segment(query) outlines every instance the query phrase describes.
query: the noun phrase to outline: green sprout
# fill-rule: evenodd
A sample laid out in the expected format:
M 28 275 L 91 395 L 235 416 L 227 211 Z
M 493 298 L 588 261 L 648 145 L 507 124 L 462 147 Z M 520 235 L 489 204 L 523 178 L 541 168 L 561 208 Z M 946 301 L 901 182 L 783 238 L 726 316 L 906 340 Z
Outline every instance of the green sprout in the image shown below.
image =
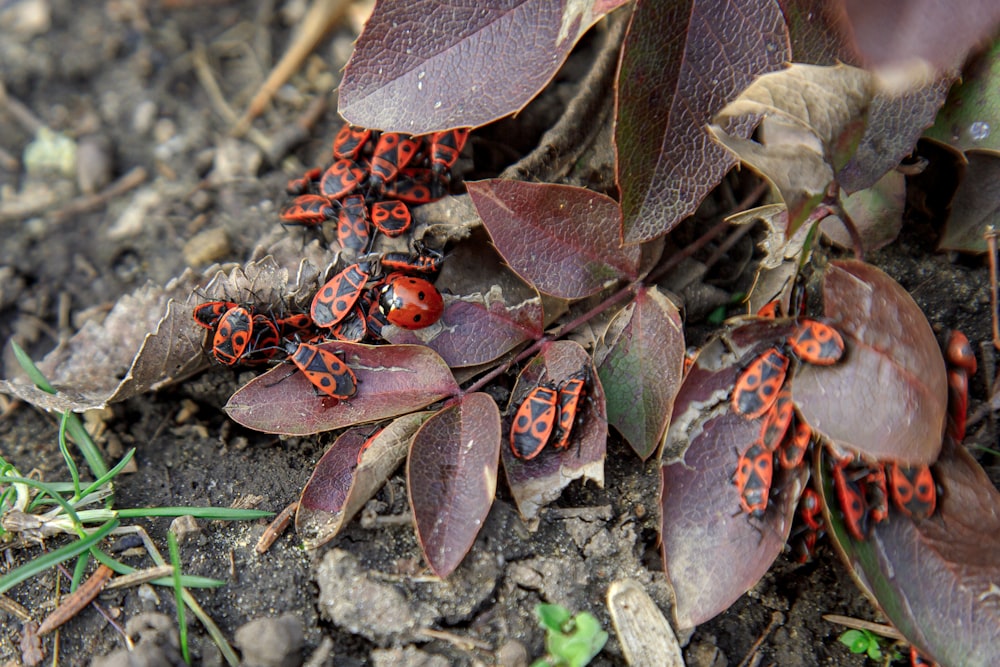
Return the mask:
M 890 640 L 880 636 L 866 629 L 849 629 L 839 636 L 839 641 L 847 646 L 852 653 L 859 654 L 865 653 L 872 660 L 878 662 L 885 660 L 887 664 L 900 658 L 899 652 L 889 648 Z
M 608 639 L 608 633 L 602 630 L 596 618 L 588 612 L 582 612 L 573 616 L 569 610 L 559 605 L 549 604 L 540 604 L 535 609 L 540 625 L 546 629 L 546 645 L 547 655 L 533 663 L 531 667 L 584 667 L 601 651 Z
M 136 569 L 113 558 L 99 547 L 107 536 L 125 533 L 139 533 L 155 566 L 163 566 L 167 563 L 140 526 L 123 526 L 121 521 L 134 518 L 191 516 L 212 520 L 251 520 L 272 516 L 270 512 L 213 507 L 193 507 L 113 508 L 114 481 L 135 454 L 135 449 L 130 450 L 113 468 L 108 469 L 97 447 L 75 413 L 60 414 L 59 444 L 70 480 L 62 482 L 43 482 L 24 475 L 0 456 L 0 545 L 36 544 L 69 535 L 75 539 L 0 576 L 0 595 L 27 580 L 34 578 L 70 559 L 77 558 L 70 590 L 76 590 L 83 578 L 91 559 L 106 566 L 119 575 L 132 574 Z M 208 578 L 181 574 L 178 552 L 174 541 L 171 551 L 174 575 L 153 579 L 149 583 L 173 587 L 178 600 L 178 616 L 181 620 L 182 650 L 186 661 L 191 664 L 186 639 L 183 606 L 187 606 L 203 624 L 229 664 L 238 666 L 239 658 L 228 644 L 219 629 L 187 589 L 223 586 L 225 582 Z M 28 356 L 16 343 L 12 343 L 16 358 L 40 390 L 56 393 Z M 70 441 L 77 447 L 96 480 L 85 483 L 70 451 Z

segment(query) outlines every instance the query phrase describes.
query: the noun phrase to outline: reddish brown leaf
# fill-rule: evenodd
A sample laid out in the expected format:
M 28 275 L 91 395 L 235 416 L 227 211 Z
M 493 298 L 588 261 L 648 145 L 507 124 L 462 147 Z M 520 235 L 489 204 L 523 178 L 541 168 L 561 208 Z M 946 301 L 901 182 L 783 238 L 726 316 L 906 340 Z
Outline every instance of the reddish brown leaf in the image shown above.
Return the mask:
M 618 204 L 611 198 L 577 187 L 496 179 L 466 184 L 473 202 L 497 249 L 515 272 L 542 292 L 567 299 L 584 298 L 620 280 L 630 280 L 636 278 L 640 254 L 639 247 L 620 248 L 618 232 L 621 216 Z
M 232 419 L 243 425 L 263 432 L 293 435 L 306 435 L 389 418 L 415 411 L 458 392 L 459 388 L 448 367 L 438 355 L 426 347 L 409 345 L 373 346 L 329 341 L 319 347 L 341 354 L 342 359 L 353 369 L 358 381 L 357 394 L 348 400 L 339 401 L 317 394 L 312 384 L 296 369 L 289 365 L 282 365 L 252 380 L 233 395 L 225 409 Z
M 791 528 L 794 507 L 806 479 L 804 470 L 791 475 L 776 467 L 771 492 L 771 503 L 762 520 L 752 519 L 741 510 L 738 489 L 733 480 L 740 452 L 759 437 L 761 422 L 732 412 L 730 397 L 734 382 L 748 363 L 768 348 L 780 343 L 795 326 L 789 321 L 756 321 L 738 328 L 706 344 L 689 371 L 674 404 L 672 421 L 666 437 L 666 450 L 673 460 L 661 468 L 661 536 L 665 569 L 676 596 L 675 617 L 678 627 L 691 628 L 721 613 L 761 578 L 781 551 Z
M 645 461 L 657 449 L 668 425 L 674 399 L 681 383 L 685 350 L 681 318 L 677 307 L 657 289 L 643 287 L 637 294 L 635 300 L 618 314 L 609 325 L 595 354 L 602 383 L 608 397 L 608 420 L 622 435 L 638 455 Z
M 965 449 L 949 441 L 932 470 L 940 489 L 936 514 L 923 522 L 910 519 L 892 509 L 890 519 L 876 526 L 870 539 L 861 544 L 848 537 L 837 512 L 827 518 L 842 557 L 896 628 L 925 655 L 942 665 L 1000 665 L 1000 606 L 996 582 L 1000 579 L 996 555 L 1000 549 L 1000 495 L 985 473 Z M 829 501 L 830 487 L 828 480 L 824 488 Z
M 624 2 L 617 0 L 562 2 L 547 0 L 499 0 L 487 3 L 454 4 L 433 0 L 415 0 L 407 2 L 378 2 L 346 67 L 340 89 L 339 110 L 353 124 L 386 130 L 420 134 L 451 128 L 479 126 L 522 109 L 552 78 L 580 36 L 602 16 Z
M 564 488 L 574 479 L 584 478 L 603 486 L 607 433 L 607 422 L 604 391 L 588 355 L 578 343 L 571 341 L 555 341 L 544 346 L 539 354 L 523 370 L 511 394 L 511 399 L 505 416 L 501 454 L 508 483 L 521 515 L 527 520 L 537 517 L 540 508 L 558 498 Z M 582 418 L 573 428 L 570 443 L 566 449 L 560 450 L 547 446 L 533 459 L 525 461 L 514 456 L 510 444 L 510 419 L 529 391 L 543 382 L 557 386 L 584 368 L 590 368 L 590 380 L 586 389 L 588 397 L 581 408 Z
M 990 150 L 970 150 L 965 153 L 968 163 L 963 177 L 954 195 L 950 213 L 939 242 L 939 250 L 955 250 L 972 253 L 986 253 L 987 245 L 983 235 L 987 225 L 996 224 L 1000 210 L 1000 153 Z
M 419 541 L 424 555 L 435 574 L 445 578 L 457 568 L 475 540 L 492 505 L 496 490 L 501 425 L 499 411 L 493 399 L 485 393 L 474 393 L 462 397 L 460 401 L 438 412 L 423 425 L 412 442 L 407 468 L 408 489 Z
M 409 331 L 393 327 L 383 330 L 384 338 L 393 343 L 425 344 L 439 354 L 451 368 L 474 366 L 493 361 L 523 342 L 540 338 L 542 334 L 542 305 L 537 298 L 514 304 L 506 304 L 502 293 L 497 290 L 485 295 L 479 294 L 461 298 L 445 295 L 446 310 L 436 325 L 421 330 Z
M 737 161 L 712 141 L 703 129 L 712 116 L 749 85 L 757 75 L 777 69 L 792 58 L 786 28 L 777 4 L 769 0 L 689 0 L 682 2 L 639 1 L 626 37 L 618 79 L 617 119 L 615 133 L 623 214 L 623 237 L 626 243 L 635 243 L 661 236 L 694 211 L 705 196 Z
M 316 548 L 332 539 L 382 486 L 406 456 L 412 437 L 432 412 L 420 412 L 400 417 L 383 429 L 377 429 L 369 425 L 356 427 L 342 434 L 326 452 L 317 464 L 301 495 L 295 519 L 296 530 L 306 548 Z M 361 448 L 371 438 L 371 443 L 361 456 Z
M 878 268 L 856 261 L 833 261 L 825 274 L 823 288 L 825 313 L 843 334 L 847 348 L 845 356 L 837 365 L 824 367 L 802 364 L 792 386 L 795 401 L 809 424 L 839 445 L 877 459 L 893 459 L 909 465 L 933 462 L 937 458 L 944 430 L 947 401 L 947 386 L 944 362 L 935 336 L 922 312 L 906 291 Z

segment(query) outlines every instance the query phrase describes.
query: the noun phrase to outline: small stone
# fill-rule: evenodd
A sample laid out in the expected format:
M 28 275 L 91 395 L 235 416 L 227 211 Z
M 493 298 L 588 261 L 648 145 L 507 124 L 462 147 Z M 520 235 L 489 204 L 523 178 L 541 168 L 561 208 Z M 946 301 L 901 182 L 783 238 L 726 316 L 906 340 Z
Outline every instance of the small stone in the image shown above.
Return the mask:
M 496 655 L 497 665 L 500 667 L 527 667 L 529 660 L 527 649 L 521 642 L 512 639 L 505 642 L 499 649 Z
M 107 137 L 100 135 L 89 135 L 79 139 L 77 152 L 76 169 L 77 184 L 81 192 L 85 194 L 94 194 L 111 182 L 112 176 L 113 163 L 111 142 Z
M 302 650 L 304 643 L 304 633 L 302 621 L 291 614 L 285 614 L 277 618 L 260 618 L 247 623 L 236 631 L 235 642 L 242 652 L 242 664 L 246 667 L 294 667 L 302 663 Z
M 229 255 L 231 248 L 225 229 L 216 227 L 201 232 L 190 238 L 183 247 L 183 254 L 188 265 L 192 267 L 198 267 L 221 261 Z
M 202 534 L 202 529 L 193 516 L 185 515 L 174 519 L 171 523 L 170 530 L 177 538 L 178 544 L 183 545 L 190 543 L 202 544 L 205 540 Z

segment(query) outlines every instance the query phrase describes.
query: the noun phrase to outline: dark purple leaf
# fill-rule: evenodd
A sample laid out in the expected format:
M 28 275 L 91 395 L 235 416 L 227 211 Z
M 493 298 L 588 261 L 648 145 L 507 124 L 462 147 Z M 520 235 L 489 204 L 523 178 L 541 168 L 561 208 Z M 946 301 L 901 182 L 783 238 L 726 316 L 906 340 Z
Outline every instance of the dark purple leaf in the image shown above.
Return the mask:
M 666 453 L 672 460 L 661 468 L 661 536 L 665 569 L 675 594 L 675 619 L 680 628 L 692 628 L 724 611 L 763 576 L 783 548 L 791 527 L 794 508 L 805 481 L 805 469 L 789 473 L 776 466 L 769 507 L 761 521 L 744 514 L 734 479 L 740 453 L 760 436 L 761 420 L 751 420 L 731 410 L 731 390 L 739 374 L 758 355 L 781 342 L 796 326 L 790 320 L 772 321 L 760 320 L 723 334 L 703 347 L 684 380 L 676 400 L 666 442 Z
M 838 511 L 826 515 L 839 551 L 860 582 L 897 629 L 926 656 L 943 665 L 1000 665 L 1000 597 L 996 583 L 1000 577 L 996 556 L 1000 548 L 1000 495 L 985 473 L 965 449 L 949 440 L 932 471 L 940 487 L 936 514 L 927 520 L 915 521 L 890 508 L 890 519 L 877 525 L 867 542 L 856 542 L 847 535 Z M 828 504 L 833 501 L 828 476 L 824 476 L 824 490 Z
M 603 486 L 607 433 L 606 400 L 600 380 L 593 368 L 589 355 L 578 343 L 571 341 L 555 341 L 544 346 L 539 354 L 523 370 L 511 394 L 511 400 L 505 416 L 501 454 L 508 483 L 522 517 L 529 521 L 537 516 L 540 508 L 558 498 L 564 488 L 574 479 L 585 478 Z M 541 383 L 550 383 L 557 387 L 564 381 L 585 368 L 590 369 L 590 380 L 586 389 L 588 397 L 581 406 L 582 418 L 573 428 L 569 446 L 559 451 L 547 445 L 536 458 L 526 461 L 513 456 L 510 441 L 510 419 L 527 394 Z
M 810 425 L 840 446 L 880 460 L 896 460 L 909 465 L 933 462 L 937 458 L 944 430 L 947 401 L 947 385 L 944 362 L 932 329 L 917 305 L 906 291 L 881 270 L 859 261 L 834 261 L 824 275 L 824 312 L 843 335 L 847 348 L 841 363 L 825 367 L 803 364 L 792 385 L 793 396 L 803 416 Z
M 602 338 L 602 343 L 595 354 L 602 384 L 608 397 L 608 420 L 622 435 L 638 455 L 645 461 L 658 448 L 668 424 L 674 400 L 682 379 L 685 348 L 681 318 L 677 307 L 656 288 L 640 288 L 634 301 L 614 317 Z
M 607 12 L 624 3 L 620 0 L 565 2 L 550 0 L 497 0 L 464 4 L 446 3 L 439 0 L 382 1 L 377 3 L 346 68 L 340 89 L 339 111 L 350 123 L 384 130 L 420 134 L 452 128 L 480 126 L 522 109 L 552 78 L 580 36 Z
M 473 202 L 497 249 L 514 271 L 541 292 L 568 299 L 584 298 L 618 281 L 635 279 L 641 254 L 638 247 L 619 248 L 620 208 L 613 199 L 578 187 L 497 179 L 466 184 Z
M 432 413 L 421 412 L 400 417 L 383 429 L 378 430 L 369 425 L 356 427 L 342 434 L 326 452 L 317 464 L 301 495 L 295 519 L 296 531 L 307 548 L 317 548 L 337 535 L 341 530 L 376 492 L 383 487 L 387 479 L 405 458 L 414 433 Z M 359 458 L 363 445 L 371 439 L 371 443 Z
M 457 403 L 442 410 L 426 421 L 416 435 L 411 446 L 407 469 L 409 496 L 421 547 L 431 569 L 440 577 L 447 577 L 459 565 L 474 542 L 492 505 L 496 491 L 501 428 L 499 411 L 493 399 L 485 393 L 474 393 L 462 397 Z
M 939 250 L 954 250 L 971 253 L 985 253 L 988 248 L 983 233 L 988 225 L 995 225 L 1000 213 L 1000 153 L 990 150 L 969 150 L 964 154 L 968 162 L 965 172 L 952 200 L 951 210 L 939 242 Z
M 421 409 L 439 400 L 457 394 L 459 388 L 447 365 L 436 353 L 426 347 L 409 345 L 374 346 L 338 342 L 323 343 L 322 348 L 339 353 L 356 375 L 358 382 L 357 394 L 350 399 L 338 401 L 318 394 L 306 377 L 291 365 L 282 365 L 252 380 L 233 395 L 225 409 L 233 420 L 249 428 L 265 432 L 292 435 L 306 435 L 394 417 Z
M 748 86 L 757 75 L 778 69 L 791 59 L 787 31 L 778 5 L 770 0 L 688 0 L 684 2 L 639 1 L 626 38 L 618 79 L 617 119 L 615 133 L 618 161 L 618 180 L 622 195 L 624 242 L 637 243 L 665 234 L 694 210 L 737 160 L 711 140 L 703 128 L 714 115 Z

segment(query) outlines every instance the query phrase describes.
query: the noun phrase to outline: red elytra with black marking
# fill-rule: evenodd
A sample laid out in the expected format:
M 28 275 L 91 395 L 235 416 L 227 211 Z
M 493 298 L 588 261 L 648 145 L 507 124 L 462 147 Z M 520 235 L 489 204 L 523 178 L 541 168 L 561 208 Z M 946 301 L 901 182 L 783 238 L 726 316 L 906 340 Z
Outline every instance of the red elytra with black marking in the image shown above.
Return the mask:
M 577 420 L 583 414 L 580 410 L 587 382 L 586 370 L 579 375 L 572 377 L 559 387 L 558 394 L 558 415 L 556 427 L 551 437 L 551 445 L 556 449 L 562 449 L 568 447 L 572 431 Z
M 795 355 L 803 361 L 815 365 L 833 365 L 842 357 L 844 350 L 844 344 L 842 336 L 832 326 L 812 320 L 804 320 L 801 325 L 788 339 L 788 344 Z
M 422 144 L 422 140 L 397 133 L 384 133 L 376 144 L 369 169 L 372 186 L 376 189 L 380 189 L 384 184 L 394 179 L 398 172 L 408 164 L 418 152 Z
M 793 425 L 781 442 L 778 452 L 779 465 L 785 469 L 792 469 L 801 465 L 808 450 L 812 437 L 812 430 L 806 422 L 797 415 L 793 420 Z
M 785 436 L 792 421 L 794 410 L 791 391 L 784 387 L 779 393 L 772 407 L 765 413 L 759 439 L 768 451 L 775 451 Z
M 351 264 L 334 276 L 321 287 L 314 297 L 310 309 L 310 315 L 315 325 L 324 328 L 333 327 L 347 316 L 360 297 L 363 290 L 370 277 L 367 265 L 359 264 Z
M 400 200 L 382 200 L 373 203 L 370 210 L 372 222 L 377 229 L 387 236 L 396 237 L 404 233 L 411 225 L 412 217 L 408 206 Z
M 380 260 L 380 264 L 383 269 L 399 272 L 415 272 L 428 274 L 437 272 L 441 267 L 444 257 L 443 253 L 430 249 L 425 249 L 416 255 L 405 253 L 396 252 L 384 254 Z
M 210 330 L 214 330 L 225 313 L 239 304 L 226 301 L 212 301 L 200 304 L 194 308 L 193 317 L 196 323 L 200 326 Z
M 219 321 L 213 340 L 213 354 L 220 363 L 229 366 L 237 364 L 246 352 L 253 335 L 253 318 L 248 310 L 240 306 L 235 306 L 225 312 Z
M 430 157 L 433 171 L 438 174 L 442 174 L 449 170 L 457 161 L 471 131 L 467 129 L 455 129 L 433 134 L 430 140 Z
M 535 458 L 547 443 L 554 429 L 557 418 L 558 409 L 557 405 L 558 393 L 553 387 L 540 386 L 531 390 L 519 407 L 515 414 L 510 431 L 510 443 L 512 452 L 517 458 L 528 460 Z
M 388 276 L 379 296 L 379 306 L 389 323 L 408 330 L 420 329 L 434 324 L 441 316 L 444 310 L 443 299 L 437 289 L 430 283 L 422 278 L 407 275 L 400 273 L 393 273 Z
M 732 408 L 749 419 L 759 418 L 773 405 L 784 382 L 789 364 L 789 359 L 775 348 L 771 348 L 753 360 L 737 379 L 732 396 Z
M 431 169 L 412 166 L 399 171 L 395 179 L 384 185 L 383 193 L 386 197 L 400 200 L 410 204 L 421 204 L 441 198 L 437 191 L 443 188 L 439 187 L 440 179 Z
M 860 480 L 854 479 L 846 473 L 847 465 L 842 462 L 833 464 L 832 471 L 833 485 L 838 504 L 844 518 L 844 524 L 851 537 L 857 541 L 866 541 L 868 530 L 868 510 L 863 486 Z
M 365 169 L 349 158 L 342 158 L 337 160 L 323 173 L 319 187 L 320 193 L 332 201 L 336 200 L 350 193 L 363 183 L 367 175 Z
M 888 478 L 889 489 L 894 505 L 906 515 L 915 518 L 926 518 L 932 516 L 936 507 L 936 484 L 930 469 L 928 465 L 905 467 L 891 462 L 888 467 Z
M 297 197 L 281 211 L 280 216 L 284 224 L 311 227 L 319 226 L 324 222 L 333 218 L 337 213 L 326 197 L 312 194 L 304 194 Z
M 763 305 L 756 313 L 757 317 L 768 319 L 776 319 L 779 315 L 780 301 L 778 298 Z
M 332 398 L 339 399 L 347 399 L 355 395 L 357 386 L 356 376 L 349 366 L 334 353 L 311 344 L 305 343 L 298 343 L 294 351 L 290 354 L 289 358 L 319 392 Z
M 321 178 L 323 171 L 321 168 L 314 168 L 309 170 L 300 178 L 290 180 L 286 186 L 286 192 L 290 195 L 296 196 L 307 193 Z
M 938 667 L 937 663 L 923 657 L 916 648 L 911 646 L 910 650 L 910 654 L 911 667 Z
M 342 200 L 340 210 L 338 214 L 337 237 L 341 247 L 361 251 L 367 247 L 370 237 L 369 210 L 363 195 L 349 195 Z
M 734 479 L 740 496 L 740 506 L 744 512 L 758 519 L 763 517 L 768 505 L 770 489 L 773 477 L 773 455 L 759 442 L 754 442 L 740 455 Z
M 332 151 L 334 158 L 341 159 L 345 158 L 356 159 L 365 145 L 371 135 L 371 130 L 365 128 L 353 126 L 345 124 L 340 129 L 334 139 L 332 145 Z

